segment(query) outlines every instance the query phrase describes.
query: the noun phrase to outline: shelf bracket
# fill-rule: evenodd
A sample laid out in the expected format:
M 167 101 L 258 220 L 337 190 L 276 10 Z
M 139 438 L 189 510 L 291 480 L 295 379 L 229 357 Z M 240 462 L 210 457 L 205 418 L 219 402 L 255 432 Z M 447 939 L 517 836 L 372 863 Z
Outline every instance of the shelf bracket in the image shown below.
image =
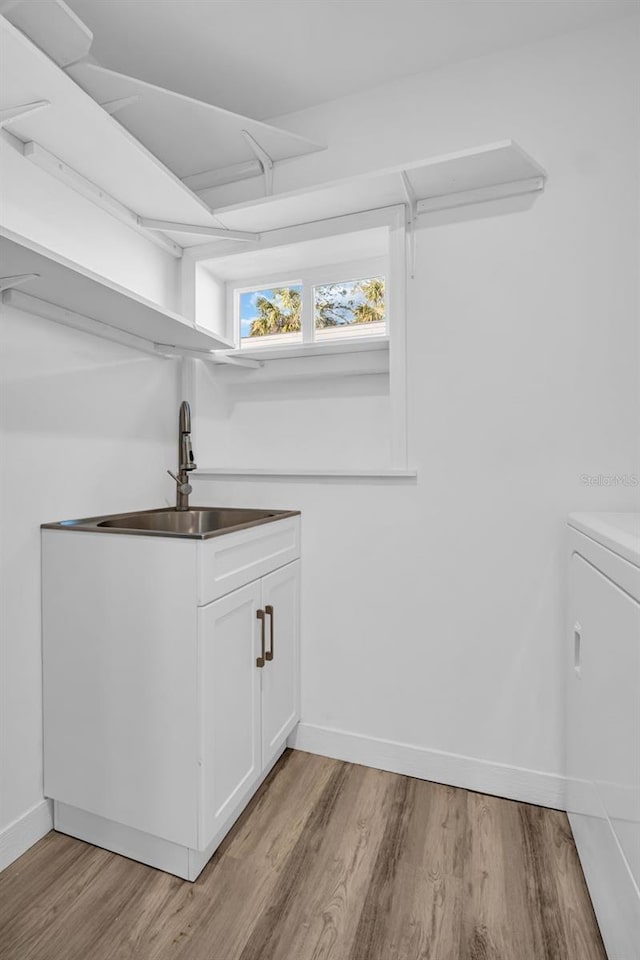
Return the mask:
M 49 174 L 55 177 L 73 190 L 133 229 L 144 234 L 145 238 L 178 258 L 182 257 L 182 248 L 167 237 L 146 231 L 139 224 L 137 215 L 131 210 L 94 183 L 86 178 L 34 141 L 21 144 L 21 150 L 24 157 Z
M 17 275 L 4 277 L 0 277 L 0 294 L 4 291 L 13 289 L 30 280 L 38 279 L 41 275 L 33 273 Z
M 21 117 L 46 107 L 50 106 L 50 101 L 46 100 L 38 100 L 32 102 L 13 106 L 0 109 L 0 128 L 13 121 Z
M 186 224 L 143 217 L 137 217 L 138 225 L 146 229 L 182 233 L 210 237 L 216 239 L 225 239 L 246 242 L 256 241 L 260 240 L 260 234 L 251 232 L 231 230 L 223 227 L 219 228 L 193 224 Z
M 257 369 L 263 367 L 263 362 L 246 358 L 237 358 L 218 353 L 218 351 L 202 351 L 185 348 L 178 348 L 167 345 L 157 343 L 153 346 L 157 353 L 165 357 L 180 357 L 186 359 L 199 359 L 217 364 L 225 364 L 252 369 Z
M 406 171 L 400 171 L 403 188 L 407 203 L 407 219 L 409 251 L 409 271 L 411 280 L 415 277 L 416 240 L 415 235 L 415 223 L 417 212 L 418 201 Z
M 258 159 L 265 177 L 265 196 L 271 196 L 273 192 L 273 173 L 274 161 L 248 131 L 242 130 L 242 134 L 251 150 L 252 150 Z
M 140 100 L 142 96 L 138 95 L 131 95 L 100 103 L 100 105 L 109 115 L 113 115 L 122 109 Z
M 264 363 L 255 359 L 234 357 L 224 354 L 218 354 L 215 358 L 215 362 L 231 366 L 242 367 L 249 369 L 258 369 L 263 367 Z

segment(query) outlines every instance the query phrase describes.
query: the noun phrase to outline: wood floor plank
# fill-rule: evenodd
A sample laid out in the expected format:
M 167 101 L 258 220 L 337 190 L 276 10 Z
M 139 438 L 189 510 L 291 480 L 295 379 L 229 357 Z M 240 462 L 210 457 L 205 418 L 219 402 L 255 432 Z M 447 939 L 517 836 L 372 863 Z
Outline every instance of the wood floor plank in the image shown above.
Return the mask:
M 543 960 L 542 942 L 539 919 L 528 907 L 527 866 L 525 859 L 517 805 L 499 798 L 468 792 L 465 855 L 465 887 L 466 899 L 463 912 L 463 938 L 461 956 L 465 960 L 508 960 L 510 956 Z
M 65 923 L 68 912 L 82 897 L 84 892 L 98 879 L 103 879 L 102 872 L 112 856 L 107 852 L 75 840 L 80 853 L 71 866 L 62 871 L 46 890 L 36 897 L 30 895 L 28 882 L 24 886 L 24 892 L 29 898 L 22 902 L 22 909 L 0 927 L 0 956 L 7 960 L 31 960 L 43 951 L 50 952 L 49 945 L 55 937 L 55 929 Z M 56 845 L 52 844 L 50 850 L 55 858 Z
M 541 960 L 559 960 L 565 956 L 569 957 L 561 911 L 558 907 L 558 892 L 553 875 L 555 865 L 555 850 L 548 848 L 548 837 L 541 829 L 540 809 L 520 804 L 517 811 L 519 817 L 525 858 L 524 871 L 527 886 L 530 916 L 537 918 L 539 927 Z M 545 818 L 555 817 L 556 811 L 545 811 Z
M 395 778 L 390 773 L 361 767 L 353 767 L 345 769 L 341 789 L 334 795 L 328 793 L 325 814 L 310 822 L 288 861 L 289 884 L 262 919 L 240 960 L 286 960 L 291 957 L 308 957 L 314 960 L 346 960 L 355 936 L 360 912 L 387 821 Z
M 43 904 L 44 908 L 36 918 L 28 917 L 23 934 L 8 957 L 17 960 L 85 960 L 102 950 L 112 931 L 119 915 L 126 905 L 138 897 L 144 897 L 149 886 L 158 882 L 156 877 L 143 865 L 113 855 L 101 850 L 94 850 L 90 867 L 66 887 L 62 897 L 55 898 L 56 888 Z
M 98 952 L 92 952 L 91 956 L 98 956 L 102 960 L 134 960 L 140 958 L 159 960 L 164 957 L 173 957 L 178 946 L 189 934 L 194 922 L 186 919 L 189 914 L 190 907 L 197 898 L 198 891 L 178 878 L 165 874 L 150 878 L 150 882 L 145 882 L 118 914 L 111 928 L 101 941 Z
M 584 878 L 566 814 L 527 805 L 519 805 L 524 834 L 530 851 L 531 876 L 537 892 L 538 912 L 542 926 L 546 960 L 606 960 L 606 955 Z
M 51 833 L 0 876 L 0 957 L 4 960 L 369 960 L 607 960 L 565 814 L 288 750 L 194 885 L 60 834 Z
M 459 960 L 463 855 L 462 841 L 466 805 L 464 792 L 440 785 L 402 778 L 398 783 L 397 802 L 379 853 L 351 953 L 351 960 L 387 960 L 392 957 L 402 960 L 418 960 L 432 956 L 442 960 Z
M 73 839 L 52 831 L 32 847 L 9 868 L 0 873 L 0 930 L 7 930 L 24 912 L 25 903 L 38 899 L 51 888 L 55 881 L 69 869 L 82 869 L 82 863 L 77 861 L 86 860 L 92 848 Z M 0 941 L 0 957 L 2 945 Z

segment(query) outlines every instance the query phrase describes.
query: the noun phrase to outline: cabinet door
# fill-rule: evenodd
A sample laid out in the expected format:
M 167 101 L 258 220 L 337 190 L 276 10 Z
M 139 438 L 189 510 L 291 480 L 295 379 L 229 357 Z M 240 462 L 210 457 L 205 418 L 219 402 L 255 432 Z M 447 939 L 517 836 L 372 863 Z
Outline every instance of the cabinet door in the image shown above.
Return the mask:
M 201 746 L 201 771 L 199 848 L 203 849 L 243 801 L 247 792 L 261 774 L 260 712 L 260 674 L 264 671 L 256 665 L 260 642 L 257 614 L 261 601 L 261 583 L 257 580 L 199 609 L 199 623 Z
M 295 561 L 264 577 L 262 581 L 262 598 L 266 616 L 267 640 L 267 660 L 262 671 L 262 761 L 264 768 L 271 761 L 285 738 L 290 733 L 299 717 L 299 611 L 300 561 Z

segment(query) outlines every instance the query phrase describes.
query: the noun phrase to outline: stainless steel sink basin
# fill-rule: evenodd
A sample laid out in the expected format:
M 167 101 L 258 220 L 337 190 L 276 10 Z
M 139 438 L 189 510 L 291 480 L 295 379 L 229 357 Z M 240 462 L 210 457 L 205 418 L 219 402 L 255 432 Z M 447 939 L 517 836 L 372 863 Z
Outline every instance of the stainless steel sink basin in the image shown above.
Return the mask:
M 191 507 L 184 511 L 168 508 L 163 508 L 124 514 L 97 517 L 43 524 L 42 528 L 111 533 L 120 533 L 170 537 L 204 539 L 297 515 L 298 511 L 268 510 L 237 508 Z
M 229 527 L 235 527 L 274 517 L 274 512 L 248 509 L 214 508 L 200 508 L 196 507 L 182 511 L 170 510 L 131 515 L 100 521 L 98 527 L 110 527 L 131 530 L 159 531 L 180 534 L 201 535 Z

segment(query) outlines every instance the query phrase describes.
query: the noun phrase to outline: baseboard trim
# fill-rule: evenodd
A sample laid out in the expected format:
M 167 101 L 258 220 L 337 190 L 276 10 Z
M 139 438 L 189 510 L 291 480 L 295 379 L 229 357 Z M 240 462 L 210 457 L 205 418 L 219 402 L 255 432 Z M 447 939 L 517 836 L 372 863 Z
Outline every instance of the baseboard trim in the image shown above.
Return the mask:
M 562 776 L 461 755 L 423 748 L 403 743 L 369 737 L 336 729 L 300 723 L 289 738 L 288 744 L 291 748 L 379 769 L 537 805 L 557 809 L 565 809 L 566 779 Z
M 53 819 L 52 806 L 50 801 L 43 799 L 0 832 L 0 871 L 6 868 L 53 828 Z

